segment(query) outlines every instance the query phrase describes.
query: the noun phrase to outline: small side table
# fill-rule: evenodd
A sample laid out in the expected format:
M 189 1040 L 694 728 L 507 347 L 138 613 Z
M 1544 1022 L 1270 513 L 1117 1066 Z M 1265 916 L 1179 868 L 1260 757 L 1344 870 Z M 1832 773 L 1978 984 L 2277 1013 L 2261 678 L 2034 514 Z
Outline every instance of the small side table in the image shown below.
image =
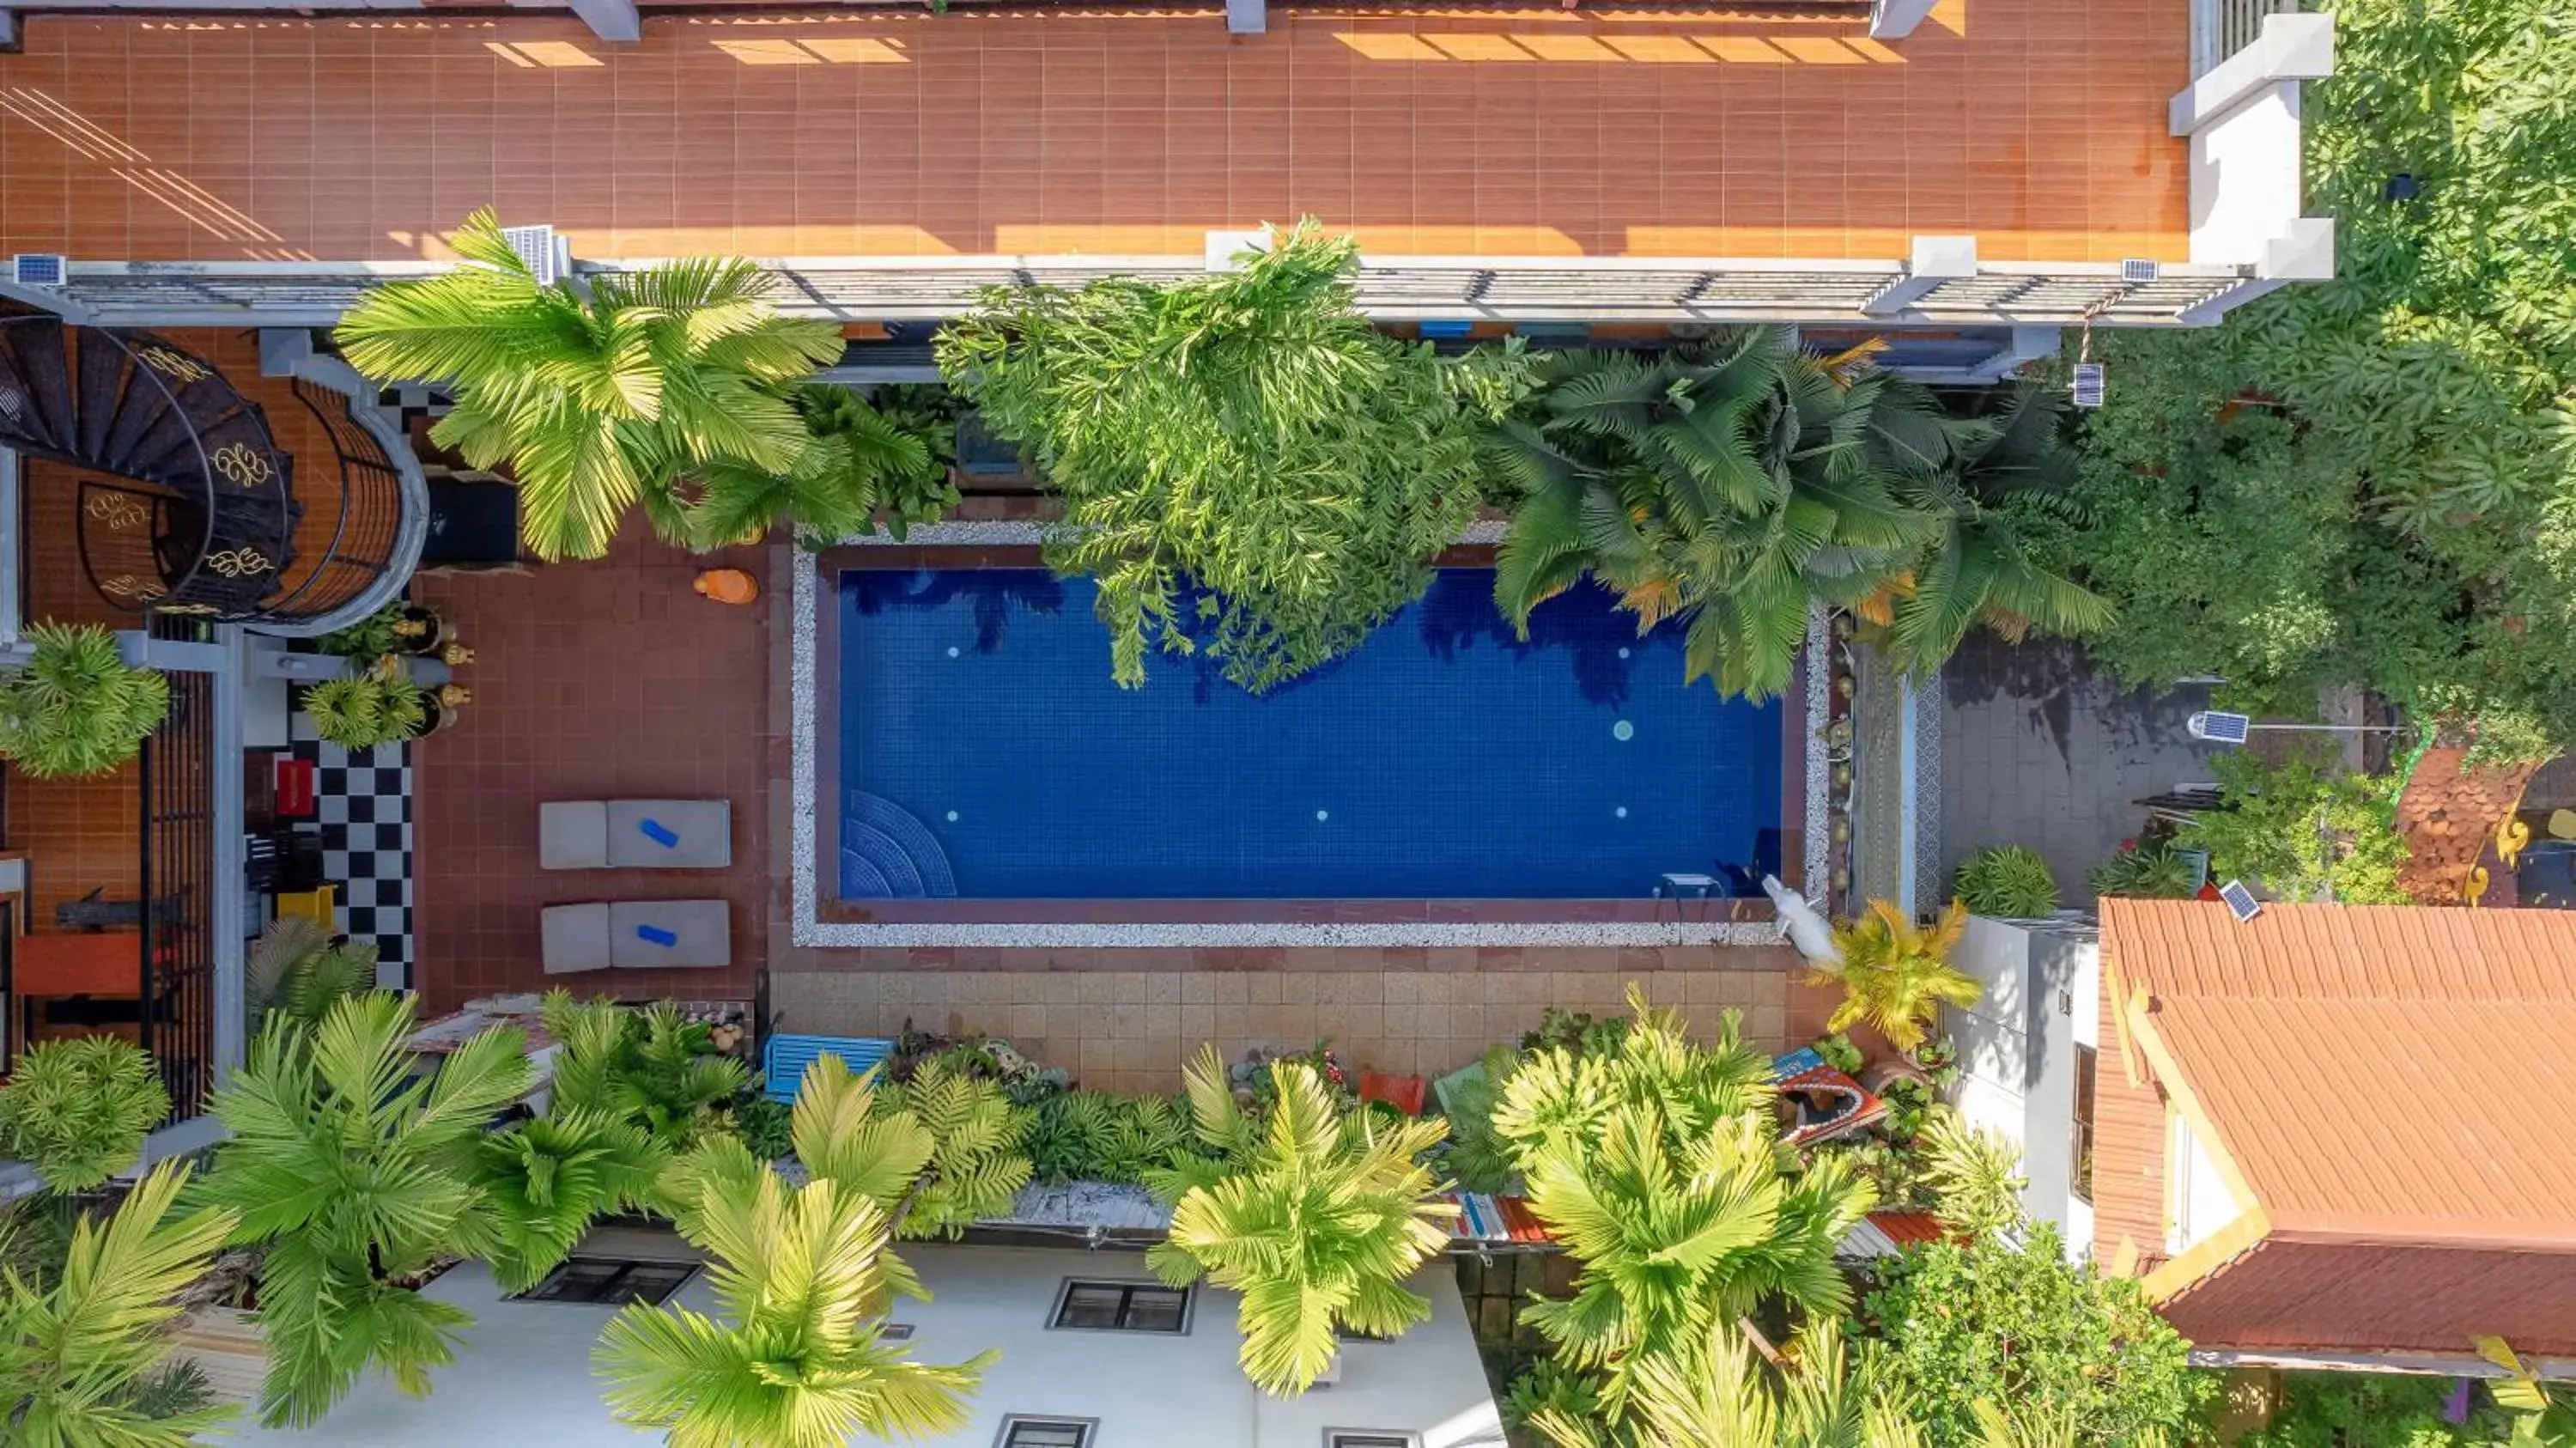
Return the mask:
M 1708 901 L 1721 882 L 1716 877 L 1702 873 L 1670 872 L 1661 875 L 1660 880 L 1654 891 L 1654 898 L 1685 899 L 1685 892 L 1690 892 L 1689 898 Z

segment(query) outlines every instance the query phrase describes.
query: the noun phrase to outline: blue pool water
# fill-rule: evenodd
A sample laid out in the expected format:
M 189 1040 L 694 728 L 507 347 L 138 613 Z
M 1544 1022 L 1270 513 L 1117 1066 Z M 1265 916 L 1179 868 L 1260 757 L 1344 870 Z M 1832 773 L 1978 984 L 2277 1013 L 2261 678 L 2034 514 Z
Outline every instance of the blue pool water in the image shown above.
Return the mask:
M 1667 871 L 1736 877 L 1739 893 L 1777 863 L 1782 729 L 1774 707 L 1722 702 L 1706 682 L 1685 689 L 1678 629 L 1641 639 L 1601 590 L 1581 588 L 1538 609 L 1527 645 L 1495 613 L 1489 571 L 1444 569 L 1431 591 L 1347 657 L 1259 698 L 1241 692 L 1201 660 L 1151 656 L 1144 689 L 1116 688 L 1090 582 L 1031 570 L 853 571 L 840 577 L 842 896 L 853 899 L 946 894 L 991 898 L 1639 898 Z

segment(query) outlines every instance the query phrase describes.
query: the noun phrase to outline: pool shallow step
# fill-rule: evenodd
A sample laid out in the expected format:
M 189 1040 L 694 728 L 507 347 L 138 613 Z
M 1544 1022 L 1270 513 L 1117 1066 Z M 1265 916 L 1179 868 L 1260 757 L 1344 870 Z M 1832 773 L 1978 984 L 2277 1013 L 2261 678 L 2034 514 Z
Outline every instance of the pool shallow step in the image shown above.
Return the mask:
M 947 898 L 957 894 L 953 871 L 938 840 L 917 817 L 893 802 L 864 791 L 850 791 L 841 852 L 844 898 Z

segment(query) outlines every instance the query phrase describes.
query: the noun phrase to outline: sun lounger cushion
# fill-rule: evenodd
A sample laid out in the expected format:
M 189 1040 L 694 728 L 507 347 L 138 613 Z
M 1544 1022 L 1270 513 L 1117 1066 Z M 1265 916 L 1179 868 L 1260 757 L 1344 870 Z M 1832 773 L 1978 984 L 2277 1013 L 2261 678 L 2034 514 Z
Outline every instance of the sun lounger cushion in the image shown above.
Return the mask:
M 599 801 L 553 801 L 540 804 L 540 865 L 547 870 L 593 869 L 607 868 L 610 863 L 608 845 L 608 805 Z
M 708 869 L 729 867 L 732 862 L 730 802 L 719 800 L 620 800 L 606 803 L 606 849 L 609 866 L 616 868 Z
M 722 900 L 616 902 L 609 906 L 610 961 L 618 968 L 721 968 L 731 965 L 728 905 Z
M 605 904 L 572 904 L 546 907 L 541 913 L 542 969 L 548 975 L 589 972 L 611 967 L 610 907 Z

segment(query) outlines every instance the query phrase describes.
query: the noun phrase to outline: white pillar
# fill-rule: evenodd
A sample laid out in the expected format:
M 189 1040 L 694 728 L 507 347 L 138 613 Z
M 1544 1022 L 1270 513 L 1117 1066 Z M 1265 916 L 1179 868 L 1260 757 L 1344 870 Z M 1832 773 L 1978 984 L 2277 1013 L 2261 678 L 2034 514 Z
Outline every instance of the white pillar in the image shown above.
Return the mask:
M 1912 256 L 1905 274 L 1880 289 L 1864 303 L 1862 310 L 1869 316 L 1897 316 L 1947 280 L 1974 278 L 1977 273 L 1977 245 L 1975 236 L 1932 236 L 1918 235 L 1912 238 Z

